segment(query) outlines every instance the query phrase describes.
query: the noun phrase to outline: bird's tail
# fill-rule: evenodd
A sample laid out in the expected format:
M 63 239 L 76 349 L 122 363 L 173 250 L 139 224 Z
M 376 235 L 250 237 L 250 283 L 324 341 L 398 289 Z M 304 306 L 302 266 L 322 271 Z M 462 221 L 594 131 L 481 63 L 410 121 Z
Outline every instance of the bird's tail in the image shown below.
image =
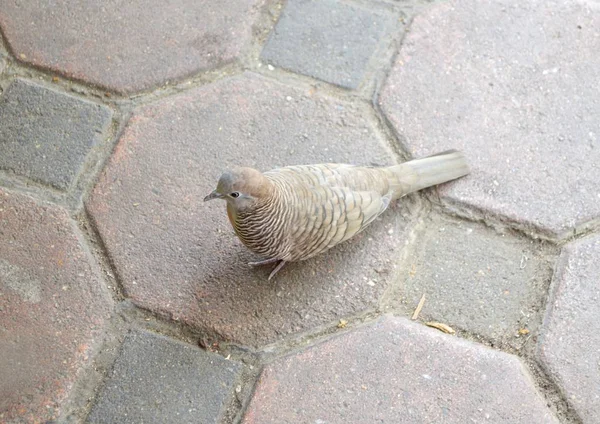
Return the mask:
M 450 150 L 427 157 L 410 161 L 397 165 L 386 168 L 390 175 L 391 188 L 393 193 L 393 198 L 396 199 L 412 192 L 459 178 L 466 175 L 470 172 L 466 159 L 463 153 L 455 150 Z

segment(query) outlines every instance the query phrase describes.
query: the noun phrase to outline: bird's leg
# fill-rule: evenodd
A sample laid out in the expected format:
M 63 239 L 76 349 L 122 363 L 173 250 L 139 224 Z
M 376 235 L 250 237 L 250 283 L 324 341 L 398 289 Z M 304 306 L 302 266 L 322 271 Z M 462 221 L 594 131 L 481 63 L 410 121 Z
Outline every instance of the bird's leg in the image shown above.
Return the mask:
M 252 262 L 248 262 L 248 265 L 253 266 L 251 267 L 265 265 L 274 263 L 279 261 L 279 259 L 277 258 L 270 258 L 272 259 L 268 259 L 260 261 Z
M 283 260 L 281 260 L 278 264 L 273 270 L 270 274 L 268 278 L 268 281 L 270 281 L 279 270 L 284 266 L 286 262 Z

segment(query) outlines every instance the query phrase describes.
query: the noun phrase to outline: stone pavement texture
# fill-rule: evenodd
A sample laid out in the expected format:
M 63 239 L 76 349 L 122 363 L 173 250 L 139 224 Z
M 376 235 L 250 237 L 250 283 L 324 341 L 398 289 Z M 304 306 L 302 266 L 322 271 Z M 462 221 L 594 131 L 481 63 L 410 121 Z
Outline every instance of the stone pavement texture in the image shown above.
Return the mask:
M 239 364 L 212 353 L 207 353 L 192 346 L 150 333 L 133 331 L 126 338 L 106 384 L 102 389 L 98 401 L 94 406 L 88 418 L 88 423 L 113 423 L 123 421 L 140 423 L 144 422 L 185 423 L 198 422 L 199 417 L 203 423 L 217 423 L 224 404 L 233 390 L 233 386 L 240 368 Z
M 570 400 L 585 422 L 600 422 L 600 334 L 596 330 L 598 325 L 597 321 L 600 316 L 600 287 L 598 280 L 600 273 L 600 236 L 592 236 L 581 240 L 566 247 L 562 252 L 554 279 L 554 292 L 548 308 L 538 352 L 542 361 L 552 375 L 564 389 Z
M 277 66 L 310 76 L 347 88 L 356 88 L 360 83 L 370 59 L 377 50 L 380 40 L 385 33 L 392 30 L 395 16 L 375 10 L 368 10 L 338 1 L 323 0 L 319 1 L 290 0 L 283 12 L 261 54 L 262 59 Z
M 423 223 L 426 229 L 420 236 L 413 262 L 402 271 L 404 277 L 402 293 L 408 305 L 416 305 L 424 293 L 427 299 L 422 310 L 422 317 L 431 321 L 452 322 L 456 327 L 485 337 L 490 340 L 507 342 L 516 345 L 520 345 L 519 330 L 536 331 L 543 311 L 542 301 L 550 274 L 543 258 L 543 251 L 537 243 L 512 237 L 507 234 L 500 234 L 479 224 L 452 219 L 435 217 Z
M 0 422 L 36 422 L 55 419 L 59 416 L 61 404 L 67 397 L 80 369 L 89 363 L 95 338 L 100 335 L 109 316 L 111 300 L 101 283 L 96 267 L 92 264 L 66 212 L 58 207 L 38 202 L 16 193 L 0 189 L 0 336 Z
M 330 423 L 373 423 L 377 422 L 410 423 L 442 422 L 447 423 L 484 422 L 535 423 L 557 423 L 545 404 L 522 363 L 514 356 L 462 340 L 454 340 L 438 331 L 411 322 L 404 318 L 387 318 L 365 328 L 358 329 L 278 360 L 264 369 L 243 423 L 247 424 L 315 422 Z
M 553 236 L 564 236 L 600 216 L 600 194 L 596 186 L 600 178 L 600 157 L 598 119 L 600 111 L 600 25 L 600 17 L 596 2 L 483 0 L 445 2 L 416 17 L 394 65 L 381 96 L 380 104 L 413 155 L 422 156 L 453 147 L 465 151 L 472 161 L 472 177 L 443 191 L 443 197 L 449 202 L 470 206 L 515 222 L 524 227 L 533 226 Z
M 0 128 L 0 168 L 53 186 L 64 191 L 72 184 L 79 172 L 89 151 L 105 137 L 111 121 L 112 112 L 107 107 L 75 98 L 22 80 L 18 79 L 13 81 L 5 91 L 0 102 L 0 120 L 3 124 Z
M 0 5 L 0 423 L 177 422 L 250 423 L 491 422 L 587 424 L 600 422 L 600 314 L 597 278 L 600 252 L 600 143 L 598 139 L 600 108 L 600 10 L 596 1 L 442 0 L 348 0 L 112 2 L 6 2 Z M 334 161 L 381 166 L 451 148 L 464 150 L 474 171 L 466 178 L 402 199 L 362 234 L 322 256 L 284 268 L 271 283 L 266 281 L 271 267 L 249 268 L 247 262 L 255 259 L 233 235 L 222 204 L 202 203 L 224 169 L 243 164 L 264 170 L 283 165 Z M 437 320 L 457 331 L 451 335 L 425 326 Z M 425 301 L 413 323 L 408 319 L 425 293 Z
M 227 0 L 227 7 L 208 0 L 177 0 L 170 2 L 155 0 L 143 2 L 113 1 L 106 3 L 61 1 L 57 2 L 33 1 L 26 8 L 17 0 L 2 1 L 0 24 L 4 35 L 17 60 L 79 80 L 122 93 L 137 91 L 175 82 L 204 70 L 210 70 L 235 60 L 250 39 L 253 26 L 261 1 Z

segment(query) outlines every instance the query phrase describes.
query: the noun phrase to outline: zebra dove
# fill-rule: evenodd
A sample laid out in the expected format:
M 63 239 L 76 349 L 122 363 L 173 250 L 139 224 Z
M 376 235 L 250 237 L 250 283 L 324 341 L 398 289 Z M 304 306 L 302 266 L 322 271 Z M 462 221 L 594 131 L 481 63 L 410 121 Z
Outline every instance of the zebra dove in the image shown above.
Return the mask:
M 461 177 L 470 172 L 464 155 L 457 151 L 448 151 L 431 156 L 388 167 L 368 167 L 340 164 L 324 164 L 283 167 L 262 173 L 252 168 L 240 168 L 223 173 L 218 182 L 217 188 L 203 200 L 225 199 L 227 203 L 227 214 L 237 236 L 247 248 L 267 259 L 249 265 L 260 265 L 279 262 L 269 276 L 269 280 L 288 262 L 305 260 L 325 251 L 359 233 L 385 211 L 391 202 L 412 192 Z

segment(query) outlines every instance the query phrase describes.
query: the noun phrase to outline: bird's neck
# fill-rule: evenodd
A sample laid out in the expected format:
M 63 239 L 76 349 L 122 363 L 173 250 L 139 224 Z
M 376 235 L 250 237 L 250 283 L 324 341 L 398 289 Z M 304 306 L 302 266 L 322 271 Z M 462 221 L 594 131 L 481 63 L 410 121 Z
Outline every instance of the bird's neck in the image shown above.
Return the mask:
M 229 203 L 227 203 L 227 215 L 229 220 L 231 224 L 234 228 L 236 227 L 235 223 L 237 218 L 237 214 L 234 207 Z

